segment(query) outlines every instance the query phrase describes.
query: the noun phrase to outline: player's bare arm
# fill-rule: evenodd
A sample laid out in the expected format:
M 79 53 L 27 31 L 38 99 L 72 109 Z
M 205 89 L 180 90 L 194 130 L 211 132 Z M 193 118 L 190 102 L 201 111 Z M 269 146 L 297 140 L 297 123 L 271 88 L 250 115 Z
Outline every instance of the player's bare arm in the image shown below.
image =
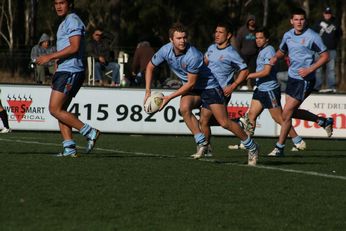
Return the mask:
M 278 50 L 275 55 L 276 56 L 274 56 L 270 59 L 270 63 L 271 65 L 275 65 L 277 63 L 278 59 L 280 59 L 284 58 L 285 54 L 286 53 L 284 53 L 280 50 Z
M 57 52 L 46 55 L 41 56 L 37 58 L 36 63 L 40 65 L 41 65 L 48 62 L 52 60 L 60 59 L 62 58 L 69 57 L 74 54 L 78 52 L 79 50 L 80 45 L 81 37 L 80 35 L 76 35 L 69 38 L 70 45 L 63 49 Z
M 265 64 L 263 69 L 264 70 L 262 70 L 258 72 L 250 73 L 247 77 L 247 79 L 260 78 L 261 78 L 265 77 L 269 75 L 272 68 L 272 66 L 268 64 L 266 66 Z
M 187 93 L 193 89 L 196 83 L 198 78 L 198 74 L 194 74 L 188 73 L 187 76 L 188 81 L 177 90 L 171 94 L 163 97 L 163 102 L 160 108 L 161 111 L 167 103 L 171 100 L 179 96 L 183 95 Z
M 320 67 L 327 62 L 328 62 L 329 58 L 329 54 L 326 50 L 325 52 L 321 53 L 319 59 L 309 67 L 305 68 L 302 68 L 298 70 L 298 74 L 302 77 L 304 78 L 305 77 L 316 70 Z
M 233 83 L 227 86 L 223 89 L 224 94 L 226 97 L 230 96 L 233 92 L 242 82 L 246 80 L 246 78 L 249 73 L 248 69 L 244 69 L 239 72 L 237 77 Z
M 145 103 L 147 99 L 151 94 L 151 87 L 153 76 L 153 72 L 155 68 L 155 67 L 152 63 L 151 61 L 147 64 L 146 69 L 145 77 L 146 89 L 143 103 Z

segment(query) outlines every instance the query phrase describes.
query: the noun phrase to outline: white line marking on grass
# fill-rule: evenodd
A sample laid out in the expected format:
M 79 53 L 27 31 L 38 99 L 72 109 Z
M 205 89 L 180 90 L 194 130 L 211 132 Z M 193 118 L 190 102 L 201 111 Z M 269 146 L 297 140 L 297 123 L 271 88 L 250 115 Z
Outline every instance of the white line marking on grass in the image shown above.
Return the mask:
M 232 163 L 226 162 L 225 165 L 237 166 L 242 167 L 247 166 L 245 167 L 254 168 L 265 169 L 279 171 L 293 173 L 308 175 L 313 176 L 317 176 L 336 179 L 346 180 L 346 176 L 333 175 L 315 172 L 311 171 L 307 171 L 290 169 L 274 167 L 261 165 L 251 166 L 246 165 L 242 164 Z M 217 160 L 213 159 L 200 159 L 201 161 L 210 162 L 217 162 Z
M 346 176 L 333 175 L 321 173 L 310 171 L 306 171 L 290 169 L 274 167 L 267 166 L 261 165 L 253 166 L 249 166 L 244 164 L 230 163 L 223 163 L 226 165 L 241 167 L 245 167 L 262 169 L 278 171 L 305 175 L 316 176 L 335 179 L 346 180 Z M 113 149 L 100 148 L 96 148 L 93 150 L 104 151 L 114 153 L 129 154 L 141 156 L 152 156 L 164 158 L 178 158 L 192 160 L 192 158 L 184 157 L 179 157 L 172 155 L 164 155 L 151 153 L 135 152 L 131 152 Z M 35 144 L 47 146 L 61 146 L 61 144 L 51 143 L 44 143 L 36 141 L 19 140 L 11 139 L 6 139 L 0 138 L 0 142 L 1 141 L 13 142 L 18 143 Z M 219 160 L 208 158 L 210 159 L 199 159 L 199 161 L 210 162 L 215 163 Z M 77 148 L 83 148 L 85 147 L 77 146 Z

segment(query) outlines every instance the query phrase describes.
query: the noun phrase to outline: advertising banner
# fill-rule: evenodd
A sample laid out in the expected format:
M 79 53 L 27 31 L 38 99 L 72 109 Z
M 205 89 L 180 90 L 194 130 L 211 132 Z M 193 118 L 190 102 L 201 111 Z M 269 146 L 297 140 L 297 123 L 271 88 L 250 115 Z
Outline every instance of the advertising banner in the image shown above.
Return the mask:
M 144 89 L 82 87 L 78 94 L 69 107 L 69 111 L 73 112 L 83 121 L 99 129 L 103 132 L 118 133 L 157 134 L 190 134 L 179 111 L 179 97 L 172 100 L 162 111 L 150 115 L 144 112 L 143 106 Z M 1 91 L 1 100 L 4 107 L 8 113 L 11 127 L 14 130 L 59 131 L 57 120 L 50 115 L 48 105 L 51 90 L 49 86 L 21 85 L 8 85 L 0 85 Z M 334 118 L 336 122 L 334 130 L 335 137 L 346 138 L 346 124 L 345 120 L 346 102 L 346 97 L 342 95 L 313 95 L 301 106 L 306 109 L 324 116 L 330 116 Z M 227 108 L 230 117 L 234 119 L 242 115 L 248 110 L 252 96 L 252 92 L 235 92 Z M 280 127 L 274 123 L 268 111 L 266 110 L 258 117 L 255 136 L 278 136 Z M 300 135 L 308 137 L 325 137 L 325 131 L 316 124 L 309 122 L 294 120 L 294 125 Z M 213 126 L 212 131 L 214 135 L 234 135 L 218 126 Z M 170 94 L 172 90 L 160 89 L 166 95 Z M 199 118 L 199 109 L 196 109 L 192 112 Z

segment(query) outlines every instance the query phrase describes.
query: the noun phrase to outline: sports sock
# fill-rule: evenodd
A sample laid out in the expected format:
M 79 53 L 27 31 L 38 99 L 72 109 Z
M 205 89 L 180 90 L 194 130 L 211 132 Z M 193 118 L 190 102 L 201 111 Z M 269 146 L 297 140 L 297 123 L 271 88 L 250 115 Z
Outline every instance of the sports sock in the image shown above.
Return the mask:
M 249 136 L 248 136 L 246 140 L 240 142 L 245 146 L 245 148 L 248 150 L 250 150 L 255 148 L 256 146 L 256 145 L 253 139 Z
M 76 144 L 74 140 L 65 140 L 61 143 L 63 143 L 63 147 L 64 149 L 63 154 L 68 155 L 72 154 L 76 154 Z
M 5 128 L 9 129 L 8 116 L 5 110 L 2 110 L 0 113 L 0 117 L 2 121 Z
M 323 117 L 319 117 L 317 121 L 318 125 L 322 126 L 320 127 L 325 127 L 326 119 Z
M 198 133 L 194 135 L 194 137 L 196 144 L 199 144 L 197 145 L 201 144 L 205 145 L 207 144 L 205 135 L 202 133 Z
M 81 128 L 79 132 L 84 136 L 89 136 L 87 135 L 91 132 L 92 128 L 91 126 L 85 123 L 83 127 Z
M 302 137 L 300 137 L 299 135 L 297 136 L 293 138 L 292 137 L 292 142 L 295 144 L 297 144 L 301 142 L 303 140 Z
M 276 143 L 276 147 L 280 149 L 284 149 L 285 145 L 285 144 Z

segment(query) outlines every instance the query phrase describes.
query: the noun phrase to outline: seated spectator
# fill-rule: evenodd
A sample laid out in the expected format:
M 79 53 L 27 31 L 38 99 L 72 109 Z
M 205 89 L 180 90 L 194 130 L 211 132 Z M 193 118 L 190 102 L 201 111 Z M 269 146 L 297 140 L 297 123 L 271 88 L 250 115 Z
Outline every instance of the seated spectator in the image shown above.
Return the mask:
M 38 44 L 33 47 L 31 51 L 31 59 L 32 63 L 35 63 L 37 58 L 43 55 L 44 55 L 56 52 L 56 47 L 54 46 L 50 46 L 50 40 L 49 36 L 45 33 L 43 33 L 39 40 Z M 55 61 L 51 61 L 47 63 L 42 65 L 35 64 L 35 79 L 36 83 L 40 84 L 45 83 L 46 73 L 53 75 L 55 71 Z
M 95 81 L 99 82 L 100 85 L 103 85 L 102 77 L 103 75 L 103 71 L 108 71 L 112 70 L 112 79 L 111 86 L 115 86 L 113 87 L 119 86 L 120 80 L 120 76 L 119 71 L 120 67 L 118 63 L 114 62 L 114 58 L 112 57 L 111 56 L 111 51 L 103 40 L 102 38 L 103 32 L 101 29 L 95 29 L 90 40 L 87 45 L 87 54 L 88 56 L 92 56 L 95 60 L 95 71 L 94 75 Z
M 151 59 L 155 52 L 150 43 L 150 42 L 146 41 L 142 41 L 138 43 L 138 44 L 135 51 L 132 66 L 132 74 L 133 78 L 131 82 L 135 85 L 138 86 L 145 86 L 145 70 L 148 63 Z

